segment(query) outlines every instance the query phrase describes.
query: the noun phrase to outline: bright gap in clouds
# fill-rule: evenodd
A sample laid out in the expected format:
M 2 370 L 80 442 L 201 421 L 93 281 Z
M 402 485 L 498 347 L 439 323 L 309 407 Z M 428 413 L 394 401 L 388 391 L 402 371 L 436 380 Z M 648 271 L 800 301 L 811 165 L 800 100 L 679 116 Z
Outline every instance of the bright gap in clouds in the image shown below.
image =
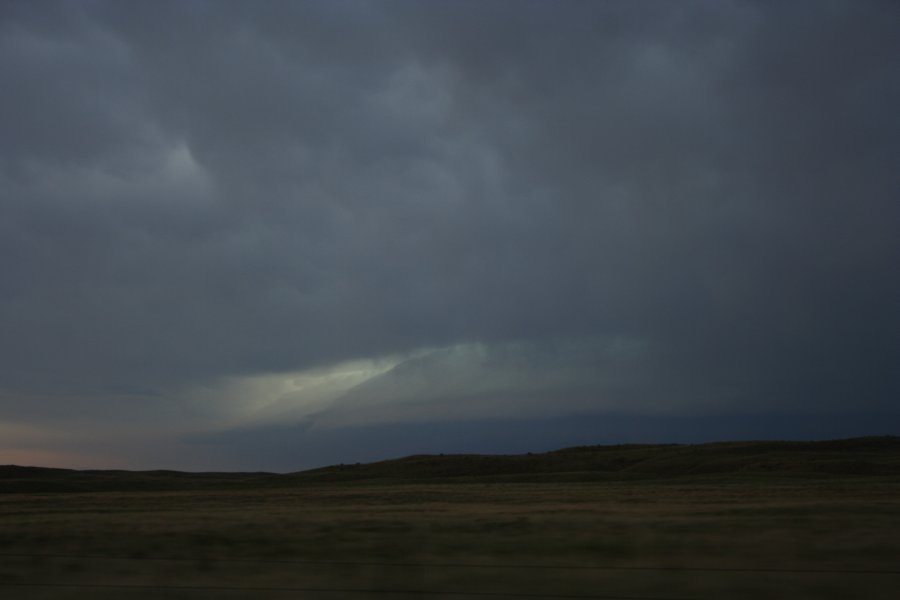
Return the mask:
M 397 356 L 391 356 L 375 359 L 358 359 L 324 367 L 293 372 L 232 377 L 223 380 L 217 385 L 189 389 L 183 394 L 197 406 L 211 406 L 216 411 L 221 411 L 223 405 L 230 407 L 226 418 L 218 423 L 218 427 L 239 426 L 249 426 L 296 421 L 325 409 L 353 388 L 393 368 L 405 359 Z
M 298 424 L 320 429 L 355 427 L 391 423 L 423 423 L 484 418 L 527 418 L 584 412 L 627 411 L 643 414 L 707 411 L 714 400 L 723 408 L 728 396 L 713 382 L 702 392 L 683 395 L 677 373 L 662 368 L 666 362 L 652 342 L 624 337 L 561 339 L 541 346 L 530 342 L 466 343 L 434 348 L 422 348 L 407 354 L 349 361 L 310 370 L 230 378 L 213 387 L 192 390 L 185 393 L 197 405 L 231 406 L 228 417 L 217 424 L 219 430 Z

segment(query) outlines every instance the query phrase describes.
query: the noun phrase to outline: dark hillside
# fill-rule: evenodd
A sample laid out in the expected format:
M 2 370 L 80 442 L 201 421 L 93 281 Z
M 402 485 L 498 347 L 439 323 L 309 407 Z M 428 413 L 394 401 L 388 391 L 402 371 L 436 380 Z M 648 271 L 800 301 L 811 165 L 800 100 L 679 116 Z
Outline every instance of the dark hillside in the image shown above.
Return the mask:
M 290 476 L 303 481 L 406 480 L 462 479 L 467 480 L 501 479 L 508 481 L 586 481 L 651 479 L 711 475 L 752 476 L 756 475 L 817 476 L 900 475 L 900 437 L 888 436 L 842 440 L 811 442 L 727 442 L 690 445 L 629 445 L 576 447 L 546 453 L 508 456 L 480 455 L 415 456 L 369 464 L 336 466 L 296 473 Z
M 889 476 L 900 477 L 900 437 L 886 436 L 839 440 L 807 442 L 774 441 L 754 442 L 726 442 L 689 445 L 676 444 L 595 446 L 575 447 L 551 452 L 520 455 L 419 455 L 367 464 L 339 465 L 282 475 L 269 473 L 189 473 L 174 471 L 132 471 L 74 470 L 0 465 L 0 493 L 127 491 L 156 491 L 271 488 L 343 482 L 475 482 L 496 481 L 523 482 L 652 480 L 693 478 L 742 479 Z
M 145 471 L 103 470 L 78 470 L 0 465 L 0 493 L 128 491 L 173 491 L 233 486 L 274 476 L 267 473 L 191 473 L 165 470 Z

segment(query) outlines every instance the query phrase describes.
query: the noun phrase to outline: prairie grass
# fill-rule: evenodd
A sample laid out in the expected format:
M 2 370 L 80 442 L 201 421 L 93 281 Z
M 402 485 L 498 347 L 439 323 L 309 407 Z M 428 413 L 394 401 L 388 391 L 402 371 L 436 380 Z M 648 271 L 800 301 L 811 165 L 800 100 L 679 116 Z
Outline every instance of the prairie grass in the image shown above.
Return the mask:
M 266 489 L 0 495 L 0 585 L 3 599 L 133 598 L 277 598 L 405 598 L 430 596 L 469 598 L 464 592 L 627 597 L 722 599 L 766 598 L 896 598 L 900 579 L 900 477 L 878 477 L 732 480 L 713 478 L 663 481 L 543 483 L 338 483 Z M 285 591 L 30 587 L 35 584 L 281 588 Z M 300 592 L 296 589 L 369 589 L 380 593 Z

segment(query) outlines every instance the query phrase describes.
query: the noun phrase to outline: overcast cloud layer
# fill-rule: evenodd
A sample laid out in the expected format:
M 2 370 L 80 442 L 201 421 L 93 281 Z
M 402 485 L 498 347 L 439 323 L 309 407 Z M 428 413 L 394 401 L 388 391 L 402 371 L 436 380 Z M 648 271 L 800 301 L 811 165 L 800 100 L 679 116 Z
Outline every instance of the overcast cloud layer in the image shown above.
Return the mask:
M 288 469 L 422 451 L 521 451 L 584 443 L 900 433 L 900 5 L 889 1 L 535 2 L 531 1 L 377 2 L 37 2 L 1 0 L 0 13 L 0 461 L 83 466 Z

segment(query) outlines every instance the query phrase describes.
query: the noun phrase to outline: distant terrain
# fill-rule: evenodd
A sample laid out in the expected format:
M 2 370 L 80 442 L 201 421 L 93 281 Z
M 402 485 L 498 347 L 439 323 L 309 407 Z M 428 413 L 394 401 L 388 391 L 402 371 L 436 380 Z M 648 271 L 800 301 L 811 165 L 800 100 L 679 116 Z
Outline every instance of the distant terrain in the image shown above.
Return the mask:
M 823 441 L 756 441 L 691 444 L 609 445 L 574 447 L 550 452 L 519 455 L 420 455 L 366 464 L 337 465 L 294 473 L 238 472 L 191 473 L 174 471 L 77 470 L 8 465 L 0 466 L 0 493 L 127 491 L 177 491 L 270 488 L 344 482 L 393 483 L 514 482 L 529 483 L 552 482 L 609 482 L 708 479 L 744 481 L 777 478 L 900 476 L 900 437 L 885 436 Z
M 150 600 L 224 597 L 251 600 L 293 597 L 334 600 L 436 598 L 465 600 L 476 597 L 689 600 L 843 600 L 847 598 L 895 600 L 900 583 L 900 437 L 872 437 L 821 442 L 734 442 L 691 445 L 592 446 L 513 456 L 466 455 L 414 456 L 369 464 L 339 465 L 293 473 L 185 473 L 173 471 L 83 471 L 16 466 L 0 466 L 0 596 L 16 600 Z

